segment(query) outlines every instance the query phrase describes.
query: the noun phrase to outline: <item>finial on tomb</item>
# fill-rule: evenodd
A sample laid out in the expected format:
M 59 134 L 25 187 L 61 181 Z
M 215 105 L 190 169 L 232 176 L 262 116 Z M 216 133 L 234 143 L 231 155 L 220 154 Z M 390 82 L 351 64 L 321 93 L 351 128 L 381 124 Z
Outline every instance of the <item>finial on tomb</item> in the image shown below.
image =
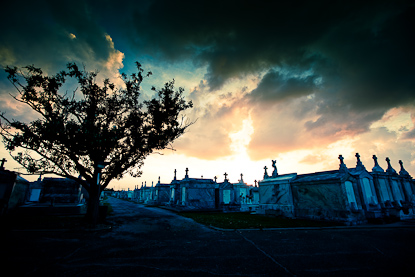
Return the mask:
M 339 171 L 342 172 L 348 172 L 347 166 L 345 165 L 344 161 L 344 157 L 341 155 L 339 155 L 338 159 L 340 160 Z
M 397 174 L 395 170 L 392 168 L 389 157 L 388 157 L 385 159 L 388 165 L 388 168 L 386 170 L 387 173 L 392 174 Z
M 364 170 L 365 170 L 365 166 L 363 164 L 360 159 L 360 154 L 358 153 L 357 152 L 355 156 L 357 159 L 356 169 L 361 171 Z
M 378 159 L 376 155 L 372 155 L 374 156 L 372 157 L 374 161 L 374 167 L 372 168 L 372 172 L 382 172 L 383 174 L 384 170 L 379 166 L 377 159 Z
M 269 177 L 269 176 L 267 172 L 267 168 L 268 169 L 265 165 L 264 170 L 264 179 L 270 178 Z
M 401 166 L 400 170 L 399 175 L 404 176 L 410 176 L 409 174 L 404 168 L 402 160 L 399 160 L 400 168 Z

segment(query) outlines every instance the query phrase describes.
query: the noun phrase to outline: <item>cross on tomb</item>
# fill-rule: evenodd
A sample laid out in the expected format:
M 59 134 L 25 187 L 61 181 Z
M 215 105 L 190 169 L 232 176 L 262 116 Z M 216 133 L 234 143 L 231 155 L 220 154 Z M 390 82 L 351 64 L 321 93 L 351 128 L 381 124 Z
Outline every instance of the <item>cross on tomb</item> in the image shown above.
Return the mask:
M 339 171 L 344 172 L 342 173 L 348 172 L 347 166 L 345 165 L 344 161 L 344 157 L 341 155 L 340 154 L 338 158 L 340 161 Z
M 228 175 L 225 171 L 224 176 L 225 176 L 225 180 L 226 182 L 227 178 Z
M 365 168 L 362 163 L 360 159 L 361 155 L 360 157 L 359 153 L 356 153 L 355 158 L 356 156 L 357 160 L 356 169 L 365 169 Z
M 264 173 L 264 179 L 269 177 L 267 171 L 267 170 L 268 169 L 266 165 L 264 168 L 265 172 Z
M 372 155 L 374 156 L 372 157 L 374 161 L 374 168 L 373 166 L 372 171 L 380 172 L 384 172 L 382 168 L 380 167 L 378 163 L 378 159 L 376 155 Z
M 215 184 L 217 182 L 217 178 L 218 177 L 214 176 Z
M 189 171 L 187 167 L 185 171 L 186 173 L 185 177 L 188 178 L 188 171 Z
M 4 158 L 1 160 L 1 163 L 0 168 L 3 169 L 4 169 L 4 163 L 8 161 Z

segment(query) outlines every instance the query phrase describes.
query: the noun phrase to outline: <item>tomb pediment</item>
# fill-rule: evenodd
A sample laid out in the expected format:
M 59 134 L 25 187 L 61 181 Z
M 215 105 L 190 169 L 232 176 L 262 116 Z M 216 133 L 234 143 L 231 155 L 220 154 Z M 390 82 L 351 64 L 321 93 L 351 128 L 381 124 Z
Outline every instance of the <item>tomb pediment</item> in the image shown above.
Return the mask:
M 334 170 L 332 171 L 327 171 L 308 174 L 306 174 L 298 175 L 296 179 L 291 182 L 296 183 L 320 183 L 324 182 L 325 183 L 336 182 L 355 181 L 355 178 L 348 172 L 346 172 L 338 170 Z
M 290 174 L 278 175 L 278 177 L 273 177 L 275 178 L 270 177 L 265 179 L 261 181 L 258 182 L 261 183 L 278 182 L 287 182 L 296 178 L 297 177 L 297 173 L 292 173 Z
M 358 178 L 366 178 L 373 179 L 372 175 L 366 170 L 360 170 L 356 168 L 351 168 L 350 170 L 349 168 L 349 173 L 354 176 Z
M 233 189 L 234 185 L 228 182 L 222 182 L 224 183 L 219 183 L 218 186 L 220 189 Z

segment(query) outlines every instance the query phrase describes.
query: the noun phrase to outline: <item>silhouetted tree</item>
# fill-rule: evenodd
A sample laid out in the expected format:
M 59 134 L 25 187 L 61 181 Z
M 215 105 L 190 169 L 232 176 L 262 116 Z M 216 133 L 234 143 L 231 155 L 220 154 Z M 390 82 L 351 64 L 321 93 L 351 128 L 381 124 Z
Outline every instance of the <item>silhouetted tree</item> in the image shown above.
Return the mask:
M 192 106 L 192 102 L 185 101 L 182 95 L 183 89 L 174 90 L 174 81 L 169 82 L 160 90 L 153 87 L 152 91 L 157 92 L 157 97 L 148 101 L 139 101 L 141 85 L 144 78 L 149 76 L 151 72 L 143 75 L 141 64 L 136 62 L 138 72 L 130 75 L 122 74 L 121 78 L 126 86 L 118 88 L 106 78 L 101 86 L 96 83 L 97 73 L 80 70 L 76 64 L 70 63 L 66 69 L 52 76 L 45 75 L 39 67 L 27 66 L 22 68 L 6 67 L 8 78 L 20 93 L 12 98 L 26 104 L 39 114 L 39 118 L 27 124 L 19 121 L 8 119 L 2 112 L 1 134 L 5 145 L 14 159 L 30 173 L 37 174 L 54 174 L 76 180 L 84 186 L 89 194 L 87 217 L 93 224 L 98 220 L 100 192 L 114 179 L 119 179 L 128 173 L 137 177 L 141 175 L 140 167 L 147 156 L 154 151 L 171 147 L 171 143 L 182 134 L 192 124 L 179 114 Z M 73 78 L 77 81 L 78 86 L 72 93 L 63 93 L 59 91 L 67 80 Z

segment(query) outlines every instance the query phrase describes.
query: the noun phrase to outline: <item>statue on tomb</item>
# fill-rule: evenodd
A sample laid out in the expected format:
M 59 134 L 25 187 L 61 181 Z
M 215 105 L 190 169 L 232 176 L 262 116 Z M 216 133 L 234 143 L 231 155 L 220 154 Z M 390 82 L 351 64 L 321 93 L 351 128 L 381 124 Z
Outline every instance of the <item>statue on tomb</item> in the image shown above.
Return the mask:
M 272 165 L 274 169 L 273 170 L 272 177 L 274 178 L 278 176 L 278 174 L 276 164 L 276 160 L 272 160 Z
M 174 173 L 174 180 L 176 180 L 176 176 L 177 170 L 175 168 Z

